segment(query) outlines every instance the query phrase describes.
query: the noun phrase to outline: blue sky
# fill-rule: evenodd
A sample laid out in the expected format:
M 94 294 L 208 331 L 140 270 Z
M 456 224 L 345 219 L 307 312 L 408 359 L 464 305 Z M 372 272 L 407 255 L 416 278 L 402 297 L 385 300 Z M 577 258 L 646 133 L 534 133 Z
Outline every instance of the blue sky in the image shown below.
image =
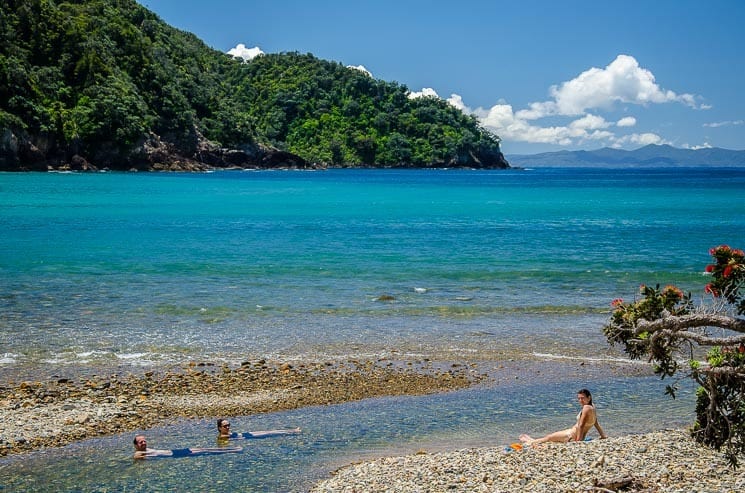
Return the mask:
M 463 0 L 448 2 L 433 0 L 233 0 L 138 0 L 172 26 L 192 32 L 213 48 L 226 52 L 236 49 L 248 58 L 259 51 L 265 53 L 296 51 L 367 70 L 373 77 L 406 85 L 413 94 L 435 94 L 480 119 L 483 125 L 500 136 L 505 155 L 609 147 L 633 149 L 652 143 L 688 148 L 715 147 L 745 150 L 745 7 L 745 1 L 706 0 L 542 1 Z

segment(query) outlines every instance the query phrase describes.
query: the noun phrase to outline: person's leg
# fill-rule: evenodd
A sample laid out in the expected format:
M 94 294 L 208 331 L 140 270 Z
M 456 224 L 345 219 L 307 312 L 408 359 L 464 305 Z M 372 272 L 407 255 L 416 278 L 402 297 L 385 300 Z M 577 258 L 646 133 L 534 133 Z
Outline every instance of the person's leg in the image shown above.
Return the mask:
M 297 434 L 301 432 L 301 428 L 297 428 L 293 429 L 278 429 L 276 430 L 258 431 L 242 433 L 244 438 L 262 438 L 276 436 L 293 434 Z
M 529 445 L 538 444 L 548 442 L 566 443 L 571 440 L 573 429 L 568 429 L 566 430 L 558 431 L 537 439 L 534 439 L 528 435 L 524 434 L 520 436 L 520 440 L 524 442 Z
M 239 446 L 232 447 L 206 448 L 195 448 L 185 449 L 190 451 L 190 455 L 220 454 L 225 453 L 230 453 L 241 452 L 243 449 Z

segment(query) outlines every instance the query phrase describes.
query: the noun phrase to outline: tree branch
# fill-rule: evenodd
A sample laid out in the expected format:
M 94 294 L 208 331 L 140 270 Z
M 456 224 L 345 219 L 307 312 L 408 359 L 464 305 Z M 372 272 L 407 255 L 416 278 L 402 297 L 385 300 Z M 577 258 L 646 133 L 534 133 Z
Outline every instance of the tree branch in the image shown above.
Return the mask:
M 728 337 L 710 337 L 703 334 L 682 330 L 665 329 L 655 331 L 655 334 L 662 336 L 674 337 L 686 339 L 697 343 L 702 346 L 729 346 L 741 343 L 745 343 L 745 335 Z
M 687 328 L 706 327 L 717 327 L 745 334 L 745 319 L 736 318 L 727 316 L 711 314 L 689 314 L 691 315 L 671 316 L 651 321 L 640 319 L 637 324 L 634 335 L 638 335 L 643 332 L 655 332 L 663 330 L 668 330 L 674 332 L 680 332 Z M 737 342 L 745 341 L 745 338 L 735 337 L 737 338 L 708 338 L 713 340 L 720 339 L 729 341 L 723 344 L 733 344 L 732 339 L 737 339 Z M 686 336 L 690 335 L 690 332 L 686 332 Z
M 709 374 L 731 376 L 739 378 L 745 380 L 745 372 L 737 368 L 733 368 L 732 366 L 723 366 L 719 367 L 713 367 L 701 368 L 696 371 L 705 374 Z

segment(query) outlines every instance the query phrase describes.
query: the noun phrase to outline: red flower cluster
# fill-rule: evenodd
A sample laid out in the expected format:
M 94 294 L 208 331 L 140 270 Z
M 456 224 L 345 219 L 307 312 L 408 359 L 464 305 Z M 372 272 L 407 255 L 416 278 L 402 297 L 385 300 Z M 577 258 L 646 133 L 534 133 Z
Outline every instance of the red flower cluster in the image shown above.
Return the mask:
M 727 254 L 731 253 L 732 255 L 741 257 L 745 256 L 745 252 L 741 249 L 733 249 L 727 245 L 722 245 L 715 247 L 713 247 L 708 251 L 711 256 L 717 257 L 722 254 Z
M 709 249 L 710 254 L 716 262 L 706 266 L 705 271 L 713 276 L 713 281 L 705 286 L 705 292 L 711 294 L 716 297 L 720 296 L 724 293 L 733 293 L 729 297 L 736 298 L 737 286 L 745 276 L 745 252 L 740 249 L 734 249 L 725 244 Z

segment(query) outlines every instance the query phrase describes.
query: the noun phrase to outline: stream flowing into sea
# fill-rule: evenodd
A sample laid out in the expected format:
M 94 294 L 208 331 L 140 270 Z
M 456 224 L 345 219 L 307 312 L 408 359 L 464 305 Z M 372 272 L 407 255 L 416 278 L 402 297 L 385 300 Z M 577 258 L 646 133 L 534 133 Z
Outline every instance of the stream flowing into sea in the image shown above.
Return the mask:
M 666 382 L 622 371 L 576 372 L 587 361 L 618 367 L 629 366 L 618 349 L 609 347 L 601 332 L 614 298 L 634 298 L 640 284 L 676 284 L 701 302 L 709 247 L 721 244 L 745 247 L 745 168 L 700 168 L 662 169 L 406 170 L 332 170 L 315 172 L 115 173 L 79 174 L 50 173 L 0 174 L 0 382 L 123 371 L 198 361 L 232 365 L 263 358 L 284 361 L 366 359 L 476 361 L 489 370 L 508 360 L 546 367 L 544 377 L 432 396 L 387 398 L 233 419 L 237 430 L 302 425 L 303 435 L 252 441 L 243 454 L 131 464 L 131 436 L 114 436 L 0 461 L 1 491 L 171 491 L 185 488 L 202 491 L 301 491 L 339 465 L 364 457 L 463 446 L 504 444 L 524 431 L 546 432 L 576 415 L 575 390 L 589 386 L 597 396 L 600 416 L 610 433 L 633 433 L 691 424 L 694 391 L 685 387 L 675 402 L 662 395 Z M 149 431 L 150 443 L 173 448 L 210 443 L 214 423 L 190 420 Z

